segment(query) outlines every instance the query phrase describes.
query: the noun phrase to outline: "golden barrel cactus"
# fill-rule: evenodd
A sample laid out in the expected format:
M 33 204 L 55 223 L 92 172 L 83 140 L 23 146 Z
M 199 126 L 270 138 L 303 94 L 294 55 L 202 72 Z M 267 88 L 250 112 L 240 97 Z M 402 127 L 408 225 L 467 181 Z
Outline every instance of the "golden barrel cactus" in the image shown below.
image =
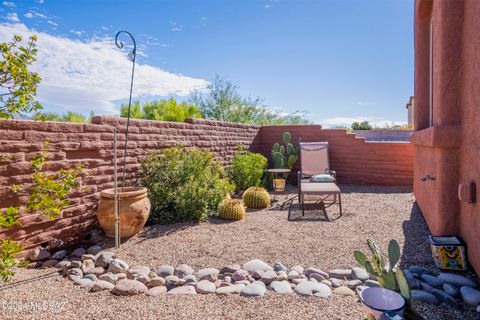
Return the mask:
M 240 200 L 232 199 L 225 199 L 219 204 L 218 211 L 218 216 L 223 219 L 228 220 L 240 220 L 244 219 L 246 215 L 244 206 Z
M 246 207 L 251 208 L 258 209 L 262 209 L 268 207 L 270 203 L 270 196 L 269 194 L 264 188 L 260 187 L 250 187 L 244 192 L 243 196 L 243 200 Z

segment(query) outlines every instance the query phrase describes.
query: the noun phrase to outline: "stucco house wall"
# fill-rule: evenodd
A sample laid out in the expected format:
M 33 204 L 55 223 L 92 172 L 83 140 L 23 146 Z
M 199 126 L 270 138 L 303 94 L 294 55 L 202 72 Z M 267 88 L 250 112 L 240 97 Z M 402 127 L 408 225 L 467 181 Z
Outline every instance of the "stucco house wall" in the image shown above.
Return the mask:
M 424 0 L 415 0 L 415 107 L 414 112 L 415 132 L 411 137 L 414 147 L 414 194 L 433 235 L 460 235 L 467 243 L 469 260 L 476 272 L 480 274 L 480 207 L 478 203 L 471 203 L 459 200 L 458 189 L 460 184 L 478 183 L 480 176 L 480 116 L 478 112 L 480 105 L 480 21 L 480 1 L 472 0 L 442 1 Z M 430 114 L 430 97 L 432 93 L 433 115 Z

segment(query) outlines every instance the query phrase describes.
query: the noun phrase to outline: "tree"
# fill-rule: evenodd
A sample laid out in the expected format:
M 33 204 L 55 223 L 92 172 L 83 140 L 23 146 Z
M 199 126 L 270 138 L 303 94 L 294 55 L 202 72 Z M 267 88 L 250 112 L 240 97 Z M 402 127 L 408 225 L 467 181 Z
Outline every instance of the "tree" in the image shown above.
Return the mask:
M 206 118 L 223 121 L 263 125 L 278 124 L 309 123 L 300 113 L 283 116 L 262 104 L 262 100 L 259 98 L 242 97 L 238 92 L 238 86 L 220 76 L 216 75 L 215 79 L 207 86 L 207 94 L 205 95 L 200 92 L 195 92 L 191 100 L 203 113 Z
M 130 118 L 143 119 L 142 109 L 139 101 L 135 101 L 131 106 L 130 111 Z M 127 117 L 128 115 L 128 104 L 123 104 L 122 106 L 121 104 L 120 115 L 122 117 Z
M 168 99 L 165 99 L 147 102 L 141 107 L 139 101 L 136 101 L 131 108 L 130 117 L 133 118 L 154 120 L 163 121 L 183 122 L 188 118 L 203 118 L 203 114 L 195 105 L 184 102 L 178 103 L 172 96 Z M 120 112 L 120 117 L 127 117 L 128 111 L 128 105 L 122 105 Z
M 368 121 L 365 121 L 361 122 L 353 122 L 351 126 L 352 130 L 372 130 L 373 128 L 371 124 L 370 125 Z
M 30 65 L 36 60 L 35 56 L 37 52 L 36 45 L 37 38 L 34 34 L 30 37 L 28 43 L 24 46 L 20 45 L 22 41 L 22 36 L 14 35 L 13 41 L 0 43 L 1 56 L 0 67 L 0 118 L 13 118 L 14 113 L 29 113 L 43 108 L 35 99 L 37 87 L 41 79 L 38 74 L 29 70 Z
M 90 122 L 83 114 L 75 112 L 69 112 L 62 114 L 60 114 L 52 112 L 47 112 L 43 113 L 39 112 L 36 112 L 32 117 L 33 120 L 50 121 L 68 122 L 79 123 L 83 123 Z

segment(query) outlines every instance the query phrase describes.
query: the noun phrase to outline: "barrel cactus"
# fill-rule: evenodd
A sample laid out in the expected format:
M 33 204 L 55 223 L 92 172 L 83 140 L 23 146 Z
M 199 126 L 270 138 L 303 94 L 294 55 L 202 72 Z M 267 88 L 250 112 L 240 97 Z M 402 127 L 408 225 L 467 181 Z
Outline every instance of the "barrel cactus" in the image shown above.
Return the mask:
M 390 240 L 388 247 L 388 262 L 386 265 L 386 259 L 382 254 L 379 248 L 372 240 L 368 239 L 367 244 L 371 252 L 371 261 L 360 251 L 356 250 L 354 253 L 355 258 L 359 264 L 365 268 L 368 273 L 378 278 L 379 283 L 382 287 L 399 292 L 405 298 L 407 302 L 411 300 L 411 292 L 407 280 L 403 271 L 397 264 L 400 258 L 400 248 L 396 240 Z
M 240 200 L 232 199 L 225 199 L 219 204 L 218 211 L 218 216 L 223 219 L 228 220 L 233 220 L 235 221 L 244 219 L 246 214 L 244 206 Z
M 244 192 L 243 196 L 243 200 L 246 207 L 251 208 L 258 209 L 262 209 L 268 207 L 270 203 L 270 196 L 269 194 L 264 188 L 260 187 L 250 187 Z

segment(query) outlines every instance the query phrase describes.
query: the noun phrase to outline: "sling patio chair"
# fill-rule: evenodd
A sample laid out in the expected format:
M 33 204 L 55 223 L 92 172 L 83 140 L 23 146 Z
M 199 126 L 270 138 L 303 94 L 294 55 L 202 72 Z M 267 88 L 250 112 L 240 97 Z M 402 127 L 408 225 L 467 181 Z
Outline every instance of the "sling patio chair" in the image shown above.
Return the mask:
M 329 165 L 328 142 L 300 142 L 300 160 L 301 168 L 298 174 L 298 199 L 302 209 L 302 216 L 305 216 L 305 196 L 310 197 L 316 197 L 316 200 L 323 204 L 325 209 L 334 205 L 339 205 L 340 217 L 342 214 L 341 191 L 335 182 L 336 172 L 331 170 Z M 290 212 L 288 217 L 290 220 Z

